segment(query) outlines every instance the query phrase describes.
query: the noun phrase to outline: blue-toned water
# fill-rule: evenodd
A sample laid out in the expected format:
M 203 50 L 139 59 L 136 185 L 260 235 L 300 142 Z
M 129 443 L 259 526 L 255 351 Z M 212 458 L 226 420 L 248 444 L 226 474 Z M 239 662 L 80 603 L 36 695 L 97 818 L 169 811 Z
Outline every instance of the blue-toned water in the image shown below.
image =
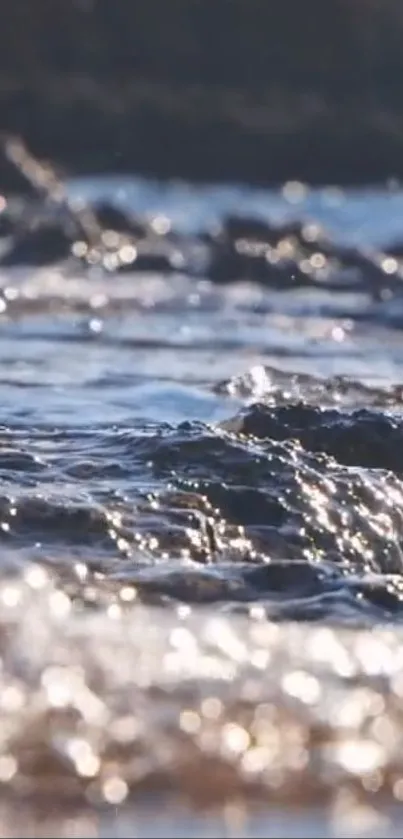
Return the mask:
M 142 237 L 119 246 L 127 270 L 119 271 L 98 259 L 4 260 L 0 270 L 0 497 L 1 577 L 0 767 L 5 835 L 64 835 L 165 835 L 163 822 L 172 836 L 243 835 L 252 836 L 399 835 L 403 780 L 403 577 L 402 568 L 403 512 L 403 297 L 400 291 L 403 196 L 397 185 L 354 192 L 289 184 L 277 192 L 245 188 L 152 183 L 134 178 L 106 178 L 77 180 L 67 186 L 72 200 L 113 205 L 146 224 L 147 261 L 141 269 Z M 11 232 L 2 239 L 1 254 L 9 253 L 19 235 Z M 243 229 L 234 234 L 226 218 L 242 217 Z M 8 809 L 14 800 L 24 804 L 19 822 Z M 253 220 L 267 222 L 267 233 L 253 233 Z M 122 247 L 137 248 L 128 268 Z M 167 263 L 155 261 L 162 247 L 170 249 Z

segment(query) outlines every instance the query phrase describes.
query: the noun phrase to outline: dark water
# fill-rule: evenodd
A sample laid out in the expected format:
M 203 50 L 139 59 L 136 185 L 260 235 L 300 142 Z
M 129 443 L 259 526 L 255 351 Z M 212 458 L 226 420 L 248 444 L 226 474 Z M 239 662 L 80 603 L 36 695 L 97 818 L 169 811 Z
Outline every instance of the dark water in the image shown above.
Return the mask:
M 109 202 L 141 218 L 135 253 L 88 258 L 89 265 L 63 258 L 63 247 L 48 264 L 34 256 L 35 247 L 17 231 L 39 214 L 4 226 L 2 244 L 0 354 L 1 405 L 0 446 L 2 573 L 0 588 L 0 774 L 3 835 L 128 836 L 207 836 L 400 835 L 403 792 L 403 417 L 403 297 L 400 290 L 403 231 L 403 194 L 394 186 L 378 191 L 312 190 L 288 183 L 280 193 L 106 179 L 70 184 L 71 196 Z

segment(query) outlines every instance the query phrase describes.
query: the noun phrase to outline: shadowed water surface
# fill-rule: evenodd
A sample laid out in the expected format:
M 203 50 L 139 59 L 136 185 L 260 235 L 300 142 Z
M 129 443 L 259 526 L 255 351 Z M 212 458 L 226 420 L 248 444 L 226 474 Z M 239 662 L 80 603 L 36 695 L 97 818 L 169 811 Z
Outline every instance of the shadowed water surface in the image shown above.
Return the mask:
M 4 835 L 44 835 L 190 835 L 308 836 L 370 834 L 399 835 L 403 785 L 402 735 L 403 695 L 403 535 L 402 300 L 400 288 L 403 195 L 398 189 L 345 193 L 335 189 L 316 191 L 291 183 L 278 193 L 106 179 L 71 183 L 71 192 L 139 216 L 148 235 L 137 233 L 135 257 L 124 254 L 116 265 L 74 245 L 74 255 L 89 254 L 87 263 L 69 258 L 33 259 L 32 241 L 20 236 L 21 206 L 17 222 L 4 220 L 0 274 L 0 526 L 2 573 L 0 588 L 0 776 Z M 19 822 L 12 811 L 12 801 L 24 802 Z

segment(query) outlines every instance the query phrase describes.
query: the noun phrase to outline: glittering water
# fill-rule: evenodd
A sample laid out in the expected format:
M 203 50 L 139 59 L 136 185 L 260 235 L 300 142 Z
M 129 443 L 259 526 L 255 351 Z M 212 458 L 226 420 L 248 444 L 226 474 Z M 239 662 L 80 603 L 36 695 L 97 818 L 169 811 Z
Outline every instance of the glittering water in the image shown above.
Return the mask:
M 348 194 L 336 189 L 316 191 L 291 183 L 278 193 L 107 179 L 70 184 L 71 193 L 138 213 L 147 230 L 117 249 L 117 230 L 105 234 L 106 258 L 76 239 L 70 249 L 77 258 L 42 259 L 18 232 L 27 223 L 18 208 L 17 230 L 3 230 L 0 275 L 0 526 L 2 569 L 0 588 L 0 813 L 4 835 L 150 836 L 248 836 L 401 835 L 400 809 L 403 798 L 403 587 L 402 564 L 403 506 L 402 332 L 401 259 L 403 194 L 397 188 Z M 224 219 L 235 212 L 243 221 Z

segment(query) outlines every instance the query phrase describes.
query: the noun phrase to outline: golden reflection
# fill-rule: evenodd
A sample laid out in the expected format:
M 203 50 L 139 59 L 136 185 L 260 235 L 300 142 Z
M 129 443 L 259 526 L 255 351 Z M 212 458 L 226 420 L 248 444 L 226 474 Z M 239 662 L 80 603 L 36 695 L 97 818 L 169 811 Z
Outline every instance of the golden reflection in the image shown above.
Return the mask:
M 115 598 L 100 602 L 96 595 L 96 582 L 84 564 L 72 568 L 72 577 L 94 594 L 93 605 L 87 611 L 54 582 L 50 573 L 33 564 L 19 579 L 0 584 L 0 620 L 3 627 L 14 628 L 2 653 L 0 704 L 2 727 L 0 742 L 0 782 L 12 788 L 28 778 L 33 790 L 39 787 L 51 766 L 53 796 L 57 798 L 59 782 L 67 795 L 68 779 L 75 781 L 69 796 L 81 794 L 118 807 L 143 783 L 156 784 L 159 789 L 191 790 L 199 791 L 211 789 L 211 774 L 204 761 L 215 761 L 214 794 L 224 803 L 229 795 L 225 772 L 231 769 L 233 780 L 247 801 L 250 782 L 264 801 L 292 800 L 296 773 L 307 800 L 318 801 L 325 793 L 334 804 L 342 785 L 352 792 L 358 782 L 365 806 L 378 790 L 400 801 L 403 772 L 400 732 L 403 721 L 402 645 L 399 630 L 342 630 L 332 627 L 270 623 L 261 611 L 256 617 L 216 614 L 209 608 L 201 610 L 187 607 L 165 610 L 145 605 L 134 586 L 124 583 L 116 584 Z

